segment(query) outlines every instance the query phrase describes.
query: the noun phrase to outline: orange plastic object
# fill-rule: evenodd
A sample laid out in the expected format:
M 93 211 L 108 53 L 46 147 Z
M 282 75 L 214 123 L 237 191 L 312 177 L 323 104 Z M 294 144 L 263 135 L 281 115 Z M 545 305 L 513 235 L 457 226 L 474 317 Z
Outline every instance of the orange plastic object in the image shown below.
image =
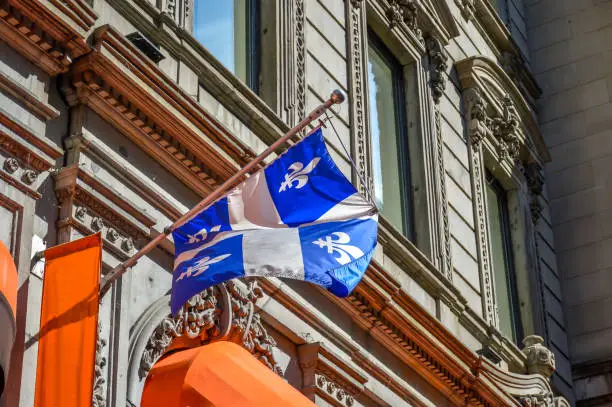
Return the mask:
M 45 250 L 45 265 L 39 339 L 35 403 L 35 407 L 80 407 L 91 406 L 97 333 L 97 324 L 102 241 L 100 233 Z
M 314 407 L 315 404 L 273 372 L 240 346 L 231 342 L 220 341 L 197 348 L 177 352 L 162 359 L 155 364 L 149 374 L 143 392 L 141 407 L 155 407 L 159 406 L 170 407 L 246 407 L 277 406 Z
M 13 318 L 14 319 L 16 315 L 17 292 L 18 278 L 16 267 L 13 259 L 9 251 L 4 244 L 0 240 L 0 304 L 5 300 L 12 312 Z

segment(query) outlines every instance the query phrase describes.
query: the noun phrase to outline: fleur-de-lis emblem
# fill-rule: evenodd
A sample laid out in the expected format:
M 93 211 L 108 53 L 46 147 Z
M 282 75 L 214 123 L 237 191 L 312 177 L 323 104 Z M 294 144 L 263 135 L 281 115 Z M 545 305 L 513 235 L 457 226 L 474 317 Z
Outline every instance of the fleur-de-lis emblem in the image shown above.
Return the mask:
M 207 256 L 197 261 L 194 265 L 189 267 L 183 272 L 180 275 L 176 280 L 178 282 L 185 278 L 196 277 L 201 274 L 208 269 L 211 265 L 219 262 L 231 256 L 231 254 L 224 254 L 213 258 Z
M 295 188 L 298 189 L 302 188 L 308 182 L 309 178 L 307 174 L 313 171 L 316 166 L 320 160 L 320 157 L 314 157 L 310 162 L 305 168 L 302 162 L 296 162 L 291 165 L 288 169 L 288 171 L 285 175 L 285 180 L 280 184 L 279 192 L 283 192 L 287 189 L 290 189 L 294 187 L 294 182 L 296 182 Z
M 209 233 L 216 232 L 220 231 L 221 225 L 217 225 L 217 226 L 212 227 L 209 232 L 205 227 L 193 235 L 191 235 L 187 234 L 188 240 L 189 238 L 188 244 L 198 243 L 205 240 L 208 234 Z
M 327 248 L 327 252 L 331 254 L 335 252 L 340 255 L 334 258 L 339 264 L 344 265 L 349 263 L 355 259 L 362 257 L 364 254 L 361 249 L 355 246 L 349 245 L 348 244 L 351 240 L 349 235 L 343 232 L 333 232 L 332 234 L 319 239 L 313 242 L 321 248 Z M 333 238 L 334 235 L 336 239 Z

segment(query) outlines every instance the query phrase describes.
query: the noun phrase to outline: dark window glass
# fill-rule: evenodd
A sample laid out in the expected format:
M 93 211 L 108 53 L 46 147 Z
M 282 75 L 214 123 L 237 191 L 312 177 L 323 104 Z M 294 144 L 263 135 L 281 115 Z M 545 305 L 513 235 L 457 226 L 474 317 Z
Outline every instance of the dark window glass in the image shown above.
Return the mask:
M 378 207 L 383 215 L 408 238 L 413 238 L 412 213 L 410 191 L 409 163 L 406 134 L 406 106 L 403 67 L 374 34 L 369 32 L 369 54 L 368 71 L 370 116 L 372 140 L 372 162 L 374 182 L 374 193 Z
M 512 245 L 507 198 L 507 193 L 498 182 L 488 173 L 487 178 L 487 199 L 489 218 L 489 224 L 492 258 L 493 274 L 498 312 L 500 331 L 507 336 L 513 338 L 516 343 L 522 336 L 520 320 L 520 312 L 516 287 L 514 263 L 512 253 Z
M 193 31 L 195 38 L 211 52 L 221 63 L 257 93 L 260 64 L 259 58 L 260 52 L 259 26 L 260 20 L 260 13 L 259 0 L 195 0 L 194 23 Z

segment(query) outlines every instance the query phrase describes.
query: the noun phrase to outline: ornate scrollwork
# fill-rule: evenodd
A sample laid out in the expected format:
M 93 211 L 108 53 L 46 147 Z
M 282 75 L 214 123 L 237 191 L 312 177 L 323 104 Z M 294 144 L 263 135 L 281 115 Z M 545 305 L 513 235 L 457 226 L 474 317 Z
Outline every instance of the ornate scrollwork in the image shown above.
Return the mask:
M 204 341 L 213 339 L 219 336 L 219 330 L 216 323 L 218 317 L 221 311 L 218 307 L 220 294 L 217 287 L 211 287 L 192 297 L 178 312 L 175 316 L 169 315 L 158 325 L 153 334 L 149 339 L 141 360 L 140 369 L 139 373 L 142 379 L 146 376 L 154 364 L 170 345 L 174 338 L 185 336 L 191 339 L 199 337 Z
M 499 144 L 498 151 L 502 159 L 510 159 L 515 160 L 518 158 L 520 150 L 520 144 L 517 132 L 519 122 L 518 115 L 510 97 L 507 94 L 502 101 L 502 116 L 491 119 L 490 127 L 493 134 L 498 138 Z
M 169 347 L 174 339 L 185 336 L 190 339 L 198 339 L 200 344 L 204 344 L 214 340 L 228 340 L 239 344 L 249 351 L 259 360 L 276 373 L 282 374 L 280 367 L 276 362 L 273 356 L 273 349 L 276 343 L 266 330 L 259 315 L 255 311 L 255 302 L 263 296 L 263 292 L 255 281 L 249 282 L 245 289 L 233 280 L 225 283 L 212 287 L 191 298 L 178 312 L 175 316 L 169 315 L 159 324 L 150 338 L 141 359 L 139 373 L 141 379 L 146 376 L 154 364 Z

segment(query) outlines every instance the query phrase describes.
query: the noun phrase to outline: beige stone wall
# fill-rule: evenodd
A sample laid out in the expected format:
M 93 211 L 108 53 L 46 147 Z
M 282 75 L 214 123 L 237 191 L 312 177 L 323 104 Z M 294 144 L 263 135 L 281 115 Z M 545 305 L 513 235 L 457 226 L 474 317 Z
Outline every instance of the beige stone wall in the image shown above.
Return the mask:
M 552 156 L 552 162 L 547 165 L 548 194 L 559 272 L 562 279 L 563 295 L 577 400 L 591 399 L 599 406 L 606 396 L 608 404 L 612 396 L 612 369 L 601 362 L 612 360 L 612 257 L 610 253 L 612 246 L 612 187 L 610 174 L 612 170 L 612 1 L 528 0 L 526 5 L 529 24 L 529 38 L 532 68 L 543 91 L 539 104 L 540 124 Z

